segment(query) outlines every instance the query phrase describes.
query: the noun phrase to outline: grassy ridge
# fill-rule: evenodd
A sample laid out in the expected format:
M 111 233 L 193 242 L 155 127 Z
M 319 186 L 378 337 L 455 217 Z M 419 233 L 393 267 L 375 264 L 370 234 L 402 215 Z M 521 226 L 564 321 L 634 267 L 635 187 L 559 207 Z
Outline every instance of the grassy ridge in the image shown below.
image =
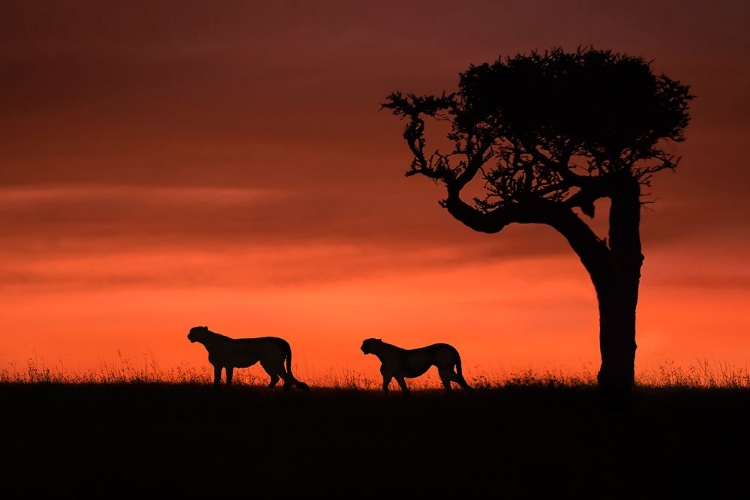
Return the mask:
M 615 411 L 603 408 L 594 386 L 510 385 L 446 397 L 438 390 L 419 390 L 409 399 L 397 393 L 386 396 L 375 390 L 315 388 L 309 393 L 243 385 L 216 392 L 207 384 L 130 383 L 112 384 L 24 383 L 0 383 L 5 425 L 3 490 L 12 498 L 57 494 L 104 497 L 127 495 L 147 496 L 248 495 L 271 492 L 327 495 L 331 498 L 366 498 L 381 492 L 399 493 L 416 492 L 420 498 L 460 493 L 475 498 L 501 494 L 511 498 L 532 498 L 544 495 L 609 498 L 630 498 L 657 495 L 668 498 L 721 497 L 745 491 L 746 459 L 749 444 L 750 390 L 739 388 L 638 387 L 629 410 Z

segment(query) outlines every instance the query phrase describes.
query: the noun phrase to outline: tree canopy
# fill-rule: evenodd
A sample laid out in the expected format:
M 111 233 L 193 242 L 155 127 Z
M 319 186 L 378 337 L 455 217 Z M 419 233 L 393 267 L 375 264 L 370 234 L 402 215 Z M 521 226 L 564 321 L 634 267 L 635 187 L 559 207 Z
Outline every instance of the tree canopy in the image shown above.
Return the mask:
M 677 159 L 664 148 L 662 140 L 682 141 L 688 121 L 689 87 L 667 77 L 652 72 L 650 63 L 641 58 L 582 47 L 571 53 L 556 48 L 549 51 L 518 55 L 475 66 L 460 74 L 459 91 L 439 96 L 425 96 L 393 92 L 382 106 L 409 120 L 403 134 L 414 156 L 408 175 L 420 174 L 445 183 L 449 194 L 458 192 L 479 174 L 483 177 L 486 196 L 474 199 L 476 209 L 485 214 L 533 198 L 559 202 L 593 216 L 593 202 L 608 195 L 609 178 L 625 171 L 647 185 L 653 172 L 677 166 Z M 425 151 L 425 117 L 452 121 L 448 139 L 454 144 L 451 151 Z

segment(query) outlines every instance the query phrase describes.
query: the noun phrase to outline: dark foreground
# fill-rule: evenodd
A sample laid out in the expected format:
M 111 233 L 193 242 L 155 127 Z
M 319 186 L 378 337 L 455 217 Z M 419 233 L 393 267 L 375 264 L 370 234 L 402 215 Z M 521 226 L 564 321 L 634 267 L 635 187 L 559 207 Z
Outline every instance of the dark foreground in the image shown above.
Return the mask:
M 748 460 L 750 445 L 750 393 L 746 390 L 638 389 L 628 411 L 603 409 L 595 389 L 516 387 L 489 390 L 447 398 L 438 392 L 417 392 L 409 400 L 396 393 L 386 397 L 377 392 L 315 389 L 308 393 L 243 386 L 216 393 L 209 387 L 190 385 L 134 384 L 126 385 L 0 384 L 3 424 L 1 498 L 111 497 L 269 498 L 297 492 L 302 498 L 369 498 L 385 494 L 389 498 L 490 498 L 540 498 L 548 496 L 566 498 L 735 498 L 750 491 Z

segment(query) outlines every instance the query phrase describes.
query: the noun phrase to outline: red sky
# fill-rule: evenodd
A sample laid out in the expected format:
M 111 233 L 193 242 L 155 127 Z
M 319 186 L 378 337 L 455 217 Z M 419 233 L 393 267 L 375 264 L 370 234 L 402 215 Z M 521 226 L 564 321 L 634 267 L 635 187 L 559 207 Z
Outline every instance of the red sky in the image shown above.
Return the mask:
M 403 123 L 378 107 L 392 90 L 429 94 L 455 89 L 459 74 L 470 66 L 539 48 L 591 46 L 646 58 L 654 70 L 689 85 L 695 96 L 685 142 L 672 146 L 682 160 L 677 171 L 657 174 L 642 221 L 644 262 L 638 316 L 637 371 L 672 362 L 686 366 L 699 361 L 746 368 L 750 360 L 750 267 L 750 213 L 747 147 L 750 136 L 750 5 L 746 2 L 549 2 L 194 2 L 4 2 L 0 25 L 0 319 L 0 370 L 26 369 L 28 359 L 72 371 L 119 365 L 124 359 L 165 369 L 183 364 L 208 369 L 205 351 L 185 338 L 190 327 L 200 324 L 233 337 L 279 335 L 291 341 L 298 377 L 377 368 L 377 360 L 358 351 L 363 338 L 375 336 L 407 348 L 438 341 L 452 342 L 462 352 L 467 377 L 527 369 L 595 372 L 598 368 L 598 318 L 593 288 L 577 257 L 560 236 L 548 227 L 513 226 L 496 235 L 473 233 L 437 206 L 444 190 L 426 179 L 403 177 L 411 159 L 401 135 Z

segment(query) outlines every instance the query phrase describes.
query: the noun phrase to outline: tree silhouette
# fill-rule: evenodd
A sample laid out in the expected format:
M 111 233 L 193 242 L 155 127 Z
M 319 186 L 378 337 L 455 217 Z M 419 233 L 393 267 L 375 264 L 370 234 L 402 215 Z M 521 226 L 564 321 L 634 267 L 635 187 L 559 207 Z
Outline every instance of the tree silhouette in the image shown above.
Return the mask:
M 458 92 L 438 96 L 391 93 L 382 107 L 407 121 L 403 135 L 414 158 L 406 176 L 423 175 L 446 186 L 447 197 L 439 202 L 457 220 L 476 231 L 495 234 L 511 223 L 547 224 L 563 235 L 580 259 L 594 284 L 599 306 L 601 364 L 597 379 L 603 394 L 617 397 L 628 395 L 635 382 L 636 310 L 643 257 L 640 236 L 640 212 L 644 203 L 642 186 L 649 186 L 652 173 L 677 167 L 679 159 L 664 148 L 669 141 L 681 142 L 689 119 L 689 87 L 651 70 L 651 63 L 639 58 L 581 46 L 574 52 L 566 52 L 559 48 L 499 59 L 492 64 L 472 65 L 460 75 Z M 449 151 L 426 152 L 425 119 L 450 121 Z M 596 200 L 609 199 L 609 237 L 599 238 L 585 220 L 594 218 Z M 461 195 L 465 187 L 483 185 L 482 195 L 466 202 Z

